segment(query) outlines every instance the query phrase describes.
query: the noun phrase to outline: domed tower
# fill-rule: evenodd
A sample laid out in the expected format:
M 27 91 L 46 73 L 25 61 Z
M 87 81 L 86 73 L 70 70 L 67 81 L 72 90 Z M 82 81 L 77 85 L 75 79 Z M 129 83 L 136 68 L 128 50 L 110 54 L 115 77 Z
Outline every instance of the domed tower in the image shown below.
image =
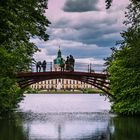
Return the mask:
M 54 70 L 56 71 L 60 71 L 61 69 L 61 67 L 60 66 L 62 57 L 60 48 L 60 46 L 57 54 L 57 58 L 55 59 L 54 60 Z

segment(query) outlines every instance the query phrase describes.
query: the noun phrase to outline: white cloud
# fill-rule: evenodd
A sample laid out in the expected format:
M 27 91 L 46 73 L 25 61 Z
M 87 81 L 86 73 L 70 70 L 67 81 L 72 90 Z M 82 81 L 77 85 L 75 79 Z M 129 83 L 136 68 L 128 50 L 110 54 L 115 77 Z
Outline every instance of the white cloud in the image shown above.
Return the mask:
M 82 63 L 89 64 L 91 63 L 93 65 L 98 65 L 96 64 L 100 65 L 104 65 L 104 60 L 100 59 L 96 59 L 92 57 L 88 58 L 82 58 L 76 59 L 77 64 L 78 63 Z
M 50 36 L 50 40 L 46 42 L 44 42 L 38 39 L 34 39 L 30 40 L 33 41 L 41 50 L 41 52 L 36 53 L 34 56 L 36 60 L 43 60 L 52 61 L 56 56 L 59 46 L 61 46 L 62 53 L 65 59 L 67 55 L 71 54 L 75 57 L 77 62 L 81 62 L 88 63 L 92 61 L 93 63 L 100 64 L 104 62 L 103 58 L 109 56 L 111 52 L 109 48 L 113 46 L 114 46 L 116 41 L 121 39 L 120 34 L 121 31 L 125 29 L 125 27 L 122 23 L 124 19 L 124 10 L 128 3 L 128 0 L 119 1 L 118 3 L 118 0 L 113 0 L 113 2 L 112 7 L 108 10 L 105 9 L 105 4 L 104 0 L 99 0 L 98 5 L 96 5 L 97 9 L 100 9 L 96 11 L 80 12 L 64 12 L 63 10 L 64 4 L 67 0 L 60 0 L 56 5 L 56 0 L 49 0 L 48 3 L 48 10 L 46 10 L 46 14 L 47 18 L 53 23 L 49 26 L 48 32 Z

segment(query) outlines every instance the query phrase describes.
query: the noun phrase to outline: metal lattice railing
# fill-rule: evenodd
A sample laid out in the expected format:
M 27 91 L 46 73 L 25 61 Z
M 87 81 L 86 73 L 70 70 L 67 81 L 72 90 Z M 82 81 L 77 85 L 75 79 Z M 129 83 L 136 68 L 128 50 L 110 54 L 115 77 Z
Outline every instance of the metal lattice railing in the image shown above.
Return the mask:
M 89 72 L 104 73 L 105 73 L 105 69 L 106 69 L 105 65 L 101 64 L 95 64 L 87 63 L 75 62 L 74 69 L 74 71 Z M 55 71 L 53 62 L 47 62 L 46 69 L 45 71 L 47 72 L 48 71 Z M 32 64 L 30 70 L 30 71 L 35 72 L 36 72 L 36 64 Z M 43 72 L 42 67 L 40 72 Z

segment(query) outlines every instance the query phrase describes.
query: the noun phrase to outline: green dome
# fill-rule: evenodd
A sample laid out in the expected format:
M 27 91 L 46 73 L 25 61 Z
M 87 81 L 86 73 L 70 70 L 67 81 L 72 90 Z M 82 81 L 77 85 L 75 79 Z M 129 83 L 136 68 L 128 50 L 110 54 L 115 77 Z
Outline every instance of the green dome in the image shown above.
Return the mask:
M 61 58 L 60 57 L 56 57 L 58 58 L 54 59 L 54 64 L 61 64 Z
M 54 64 L 59 64 L 60 65 L 61 64 L 61 60 L 62 58 L 60 49 L 59 49 L 57 54 L 57 58 L 55 59 L 54 60 Z

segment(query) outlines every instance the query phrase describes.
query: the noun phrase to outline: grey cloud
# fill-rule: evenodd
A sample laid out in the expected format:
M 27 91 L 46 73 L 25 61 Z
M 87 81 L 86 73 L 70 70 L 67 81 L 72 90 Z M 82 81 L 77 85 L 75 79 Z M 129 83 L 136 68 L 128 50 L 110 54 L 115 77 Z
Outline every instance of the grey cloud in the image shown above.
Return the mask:
M 102 48 L 98 47 L 97 49 L 93 49 L 87 50 L 89 49 L 85 50 L 82 50 L 80 46 L 79 48 L 74 49 L 68 48 L 69 49 L 65 48 L 63 51 L 63 54 L 66 55 L 72 54 L 75 58 L 86 58 L 90 56 L 90 57 L 97 58 L 106 58 L 110 53 L 111 55 L 110 50 L 109 48 Z M 88 47 L 90 47 L 89 45 Z
M 109 47 L 105 48 L 106 47 L 100 47 L 94 44 L 84 44 L 80 42 L 64 40 L 54 40 L 53 38 L 52 42 L 50 39 L 49 43 L 46 44 L 47 47 L 46 48 L 49 56 L 50 55 L 56 55 L 59 44 L 60 45 L 62 53 L 62 55 L 66 57 L 66 56 L 71 54 L 76 58 L 84 58 L 88 57 L 99 58 L 106 58 L 110 52 L 111 52 Z M 40 47 L 41 47 L 39 42 L 38 45 Z
M 99 28 L 103 28 L 105 26 L 110 26 L 114 24 L 116 24 L 117 20 L 116 18 L 111 18 L 107 19 L 109 18 L 98 19 L 94 19 L 94 16 L 93 18 L 89 17 L 86 17 L 86 20 L 84 17 L 77 20 L 75 16 L 75 19 L 74 20 L 68 17 L 63 18 L 65 17 L 59 19 L 59 20 L 54 23 L 53 23 L 52 27 L 57 28 L 68 28 L 66 27 L 77 29 L 77 30 L 83 28 L 83 27 L 86 28 L 94 28 L 92 27 Z
M 65 4 L 64 5 L 63 10 L 66 12 L 80 12 L 95 11 L 99 11 L 98 7 L 97 9 L 98 0 L 66 0 Z
M 87 44 L 95 44 L 99 46 L 109 47 L 110 46 L 115 45 L 115 42 L 120 39 L 119 33 L 117 29 L 113 28 L 98 28 L 94 27 L 90 29 L 85 29 L 84 31 L 82 28 L 79 32 L 79 41 L 83 42 Z M 110 35 L 110 34 L 114 34 L 116 35 L 115 37 Z M 105 37 L 106 35 L 106 39 Z
M 70 19 L 64 18 L 65 19 L 61 19 L 55 23 L 52 27 L 52 34 L 54 38 L 58 38 L 66 40 L 72 40 L 80 42 L 87 44 L 97 44 L 98 46 L 102 46 L 106 47 L 110 46 L 114 46 L 116 41 L 121 39 L 120 38 L 119 33 L 120 27 L 116 27 L 117 20 L 115 18 L 113 19 L 104 19 L 96 21 L 93 19 L 89 20 L 88 22 L 86 21 L 82 21 L 82 19 L 79 20 L 74 23 Z M 116 34 L 116 36 L 115 37 L 110 35 L 111 34 Z M 103 36 L 107 36 L 106 38 Z

